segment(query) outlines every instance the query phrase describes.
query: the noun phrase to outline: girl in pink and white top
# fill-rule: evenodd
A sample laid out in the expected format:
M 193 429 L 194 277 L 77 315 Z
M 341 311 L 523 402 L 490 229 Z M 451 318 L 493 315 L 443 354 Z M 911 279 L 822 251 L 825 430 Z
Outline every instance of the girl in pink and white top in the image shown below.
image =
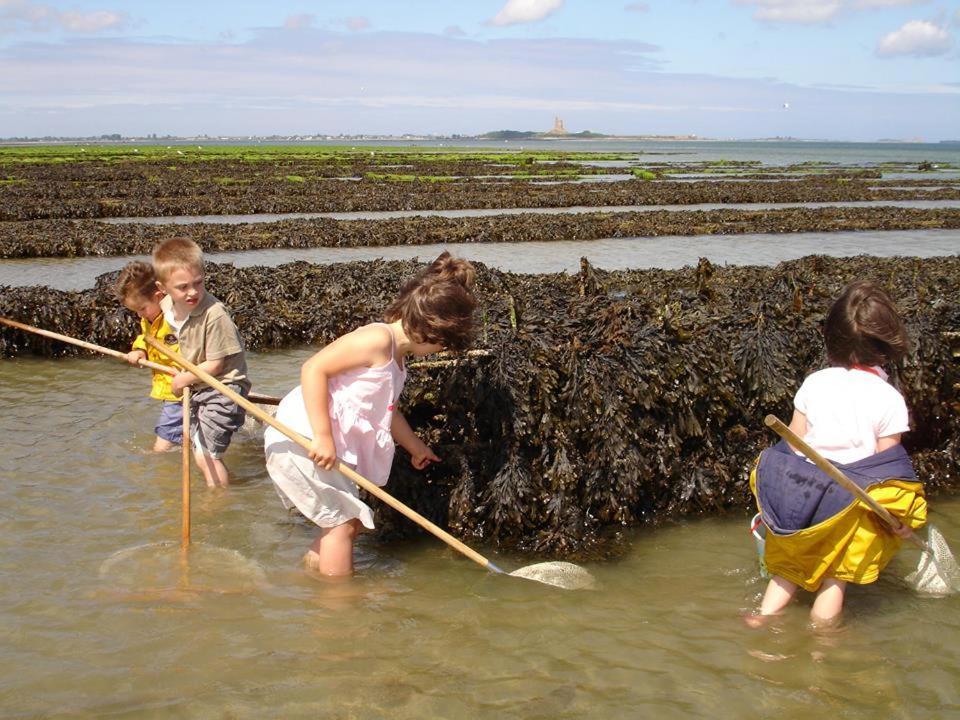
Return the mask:
M 415 434 L 396 406 L 406 377 L 405 358 L 467 347 L 472 336 L 475 301 L 471 291 L 475 271 L 470 263 L 444 252 L 427 268 L 404 285 L 399 296 L 384 314 L 386 322 L 365 325 L 339 338 L 303 363 L 300 384 L 279 405 L 277 418 L 312 441 L 308 452 L 271 427 L 265 433 L 266 467 L 286 507 L 294 507 L 320 527 L 320 533 L 304 557 L 308 569 L 329 576 L 350 575 L 353 570 L 353 542 L 362 527 L 374 529 L 372 510 L 359 499 L 357 486 L 334 468 L 338 457 L 376 485 L 386 485 L 392 464 L 396 441 L 410 453 L 412 466 L 420 470 L 440 458 Z

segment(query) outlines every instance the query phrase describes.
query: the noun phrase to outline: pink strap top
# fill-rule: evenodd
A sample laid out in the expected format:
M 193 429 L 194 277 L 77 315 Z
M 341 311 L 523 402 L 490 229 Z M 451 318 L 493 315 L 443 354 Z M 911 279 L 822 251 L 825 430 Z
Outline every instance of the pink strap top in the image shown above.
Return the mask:
M 389 326 L 384 323 L 375 323 L 391 334 L 391 358 L 385 365 L 377 367 L 359 367 L 332 377 L 329 381 L 331 429 L 338 456 L 348 463 L 355 465 L 357 472 L 379 486 L 386 484 L 391 470 L 395 447 L 391 432 L 392 416 L 407 376 L 406 369 L 397 362 L 395 340 Z

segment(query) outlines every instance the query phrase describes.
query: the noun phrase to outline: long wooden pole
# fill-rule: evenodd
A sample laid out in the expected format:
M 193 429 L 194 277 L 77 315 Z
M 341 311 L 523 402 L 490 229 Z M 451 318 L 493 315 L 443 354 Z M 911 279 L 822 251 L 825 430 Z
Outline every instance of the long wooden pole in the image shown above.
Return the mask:
M 89 350 L 113 357 L 122 361 L 126 362 L 126 354 L 109 348 L 84 341 L 76 338 L 22 323 L 0 316 L 0 323 L 22 330 L 71 344 Z M 178 371 L 172 367 L 152 362 L 145 359 L 138 360 L 139 366 L 171 375 L 175 375 Z M 253 402 L 269 405 L 279 405 L 280 398 L 259 394 L 251 393 L 249 397 Z
M 797 435 L 786 425 L 775 416 L 771 414 L 766 416 L 764 423 L 772 429 L 792 446 L 799 450 L 819 468 L 870 508 L 875 513 L 893 530 L 898 530 L 904 525 L 865 491 L 865 490 L 848 478 L 845 474 Z M 928 550 L 927 544 L 918 537 L 911 531 L 907 538 L 924 551 Z
M 182 434 L 181 473 L 182 517 L 181 546 L 184 551 L 189 547 L 191 540 L 191 518 L 190 457 L 191 453 L 190 428 L 190 388 L 186 387 L 183 391 L 182 398 Z
M 355 471 L 338 458 L 336 469 L 359 486 L 425 529 L 453 548 L 478 564 L 497 573 L 505 573 L 499 567 L 412 509 L 407 506 Z M 181 357 L 178 353 L 149 337 L 145 339 L 150 345 L 170 358 L 255 416 L 258 420 L 273 427 L 306 450 L 310 450 L 310 442 L 304 437 L 242 396 L 223 384 L 194 364 Z

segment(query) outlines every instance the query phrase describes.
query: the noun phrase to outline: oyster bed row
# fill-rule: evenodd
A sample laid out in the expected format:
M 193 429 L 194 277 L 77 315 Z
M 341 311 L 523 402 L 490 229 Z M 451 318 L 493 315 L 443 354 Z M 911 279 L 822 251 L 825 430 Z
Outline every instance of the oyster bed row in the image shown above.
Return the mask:
M 188 182 L 181 179 L 182 170 L 169 171 L 175 178 L 153 177 L 91 181 L 63 180 L 55 176 L 43 182 L 0 181 L 0 221 L 17 220 L 231 214 L 493 208 L 699 204 L 704 203 L 833 202 L 899 200 L 960 200 L 960 187 L 893 186 L 885 188 L 875 180 L 810 175 L 797 179 L 763 182 L 745 180 L 676 182 L 632 180 L 585 184 L 570 183 L 542 184 L 517 181 L 491 183 L 475 179 L 460 179 L 447 182 L 416 180 L 410 182 L 318 180 L 310 182 L 299 176 L 264 176 L 250 171 L 243 181 L 221 181 L 207 173 L 194 174 Z
M 208 252 L 284 248 L 338 247 L 378 247 L 430 244 L 547 241 L 582 241 L 602 238 L 711 235 L 754 233 L 826 232 L 862 230 L 960 229 L 960 209 L 915 209 L 881 206 L 875 207 L 789 208 L 755 211 L 729 209 L 687 212 L 666 211 L 562 214 L 529 214 L 452 218 L 426 216 L 380 220 L 350 220 L 316 219 L 240 225 L 196 224 L 187 227 L 175 225 L 109 224 L 91 220 L 42 220 L 0 223 L 0 258 L 111 256 L 150 253 L 154 244 L 169 237 L 189 235 Z
M 872 279 L 886 286 L 897 300 L 914 343 L 910 355 L 892 374 L 907 398 L 913 429 L 904 439 L 929 490 L 956 487 L 960 432 L 960 367 L 954 356 L 960 324 L 960 258 L 836 259 L 816 256 L 771 267 L 714 267 L 704 259 L 696 269 L 603 272 L 583 263 L 579 275 L 518 275 L 478 266 L 479 327 L 476 345 L 491 353 L 412 370 L 402 404 L 410 422 L 446 460 L 419 474 L 398 454 L 388 491 L 463 538 L 567 557 L 616 549 L 617 529 L 676 515 L 748 510 L 746 470 L 758 451 L 774 440 L 761 422 L 769 411 L 788 419 L 793 395 L 805 375 L 824 362 L 820 326 L 829 305 L 851 279 Z M 209 265 L 208 288 L 229 306 L 249 348 L 257 350 L 304 344 L 322 345 L 357 325 L 376 319 L 418 263 L 377 261 L 326 266 L 294 263 L 275 268 Z M 0 314 L 110 347 L 125 348 L 136 328 L 133 320 L 109 295 L 110 274 L 89 291 L 63 292 L 44 287 L 0 288 Z M 72 347 L 1 327 L 1 356 L 74 354 Z M 388 538 L 416 531 L 389 508 L 377 506 L 378 534 Z M 299 369 L 290 367 L 290 386 L 296 383 Z M 256 385 L 256 361 L 250 371 Z

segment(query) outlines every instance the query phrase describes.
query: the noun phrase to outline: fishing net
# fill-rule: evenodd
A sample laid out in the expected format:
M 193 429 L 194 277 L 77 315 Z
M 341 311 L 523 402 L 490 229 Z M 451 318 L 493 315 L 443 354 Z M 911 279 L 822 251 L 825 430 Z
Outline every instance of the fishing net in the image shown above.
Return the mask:
M 930 595 L 946 595 L 957 591 L 960 586 L 960 569 L 942 533 L 933 526 L 929 525 L 926 547 L 921 554 L 920 560 L 916 570 L 905 578 L 908 583 L 918 591 Z
M 127 548 L 113 554 L 100 565 L 99 577 L 113 589 L 130 595 L 163 597 L 201 593 L 237 594 L 251 592 L 266 583 L 265 573 L 259 564 L 234 550 L 192 542 L 185 552 L 179 543 L 161 542 Z
M 585 589 L 593 589 L 595 581 L 592 575 L 585 569 L 575 564 L 561 561 L 549 561 L 523 567 L 510 573 L 511 576 L 532 580 L 564 589 L 580 590 Z

